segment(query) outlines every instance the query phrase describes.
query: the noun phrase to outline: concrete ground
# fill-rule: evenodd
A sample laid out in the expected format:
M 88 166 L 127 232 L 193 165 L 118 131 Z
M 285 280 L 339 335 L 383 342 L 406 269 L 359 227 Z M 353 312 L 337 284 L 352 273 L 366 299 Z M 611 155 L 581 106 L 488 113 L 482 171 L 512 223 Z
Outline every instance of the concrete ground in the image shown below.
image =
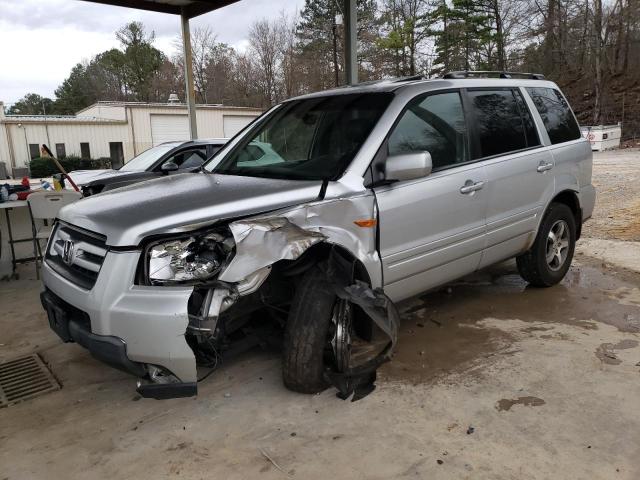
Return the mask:
M 601 193 L 596 218 L 586 229 L 571 270 L 561 285 L 545 290 L 527 288 L 510 261 L 401 304 L 403 322 L 397 354 L 379 371 L 378 388 L 372 395 L 353 403 L 337 399 L 331 389 L 312 397 L 287 391 L 280 380 L 280 360 L 277 353 L 255 350 L 228 362 L 200 385 L 198 398 L 161 401 L 139 399 L 133 378 L 98 363 L 78 345 L 63 344 L 49 331 L 37 297 L 38 289 L 31 267 L 22 268 L 21 280 L 0 284 L 0 361 L 33 352 L 40 353 L 63 385 L 61 390 L 0 410 L 0 479 L 114 478 L 263 479 L 389 478 L 500 479 L 566 478 L 577 479 L 640 479 L 640 239 L 634 229 L 638 218 L 638 187 L 625 179 L 640 175 L 640 151 L 597 155 L 593 178 Z M 613 202 L 607 196 L 620 194 Z

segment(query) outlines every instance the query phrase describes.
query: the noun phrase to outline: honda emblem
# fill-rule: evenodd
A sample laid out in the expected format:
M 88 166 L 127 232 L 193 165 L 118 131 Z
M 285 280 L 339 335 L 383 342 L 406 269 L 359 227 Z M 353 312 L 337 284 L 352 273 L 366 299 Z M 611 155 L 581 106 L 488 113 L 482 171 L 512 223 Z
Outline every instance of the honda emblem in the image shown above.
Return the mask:
M 63 249 L 62 260 L 63 260 L 65 264 L 70 265 L 73 263 L 74 257 L 74 245 L 73 241 L 69 240 L 65 240 L 63 245 Z

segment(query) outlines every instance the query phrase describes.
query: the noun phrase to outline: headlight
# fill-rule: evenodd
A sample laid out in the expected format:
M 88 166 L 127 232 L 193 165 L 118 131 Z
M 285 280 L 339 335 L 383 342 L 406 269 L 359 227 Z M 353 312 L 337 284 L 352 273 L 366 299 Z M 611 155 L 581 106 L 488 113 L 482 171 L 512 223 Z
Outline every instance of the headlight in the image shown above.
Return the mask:
M 147 251 L 148 271 L 148 279 L 151 284 L 190 283 L 196 283 L 210 279 L 216 275 L 223 267 L 233 251 L 234 243 L 232 237 L 223 235 L 217 232 L 184 238 L 169 240 L 151 245 Z

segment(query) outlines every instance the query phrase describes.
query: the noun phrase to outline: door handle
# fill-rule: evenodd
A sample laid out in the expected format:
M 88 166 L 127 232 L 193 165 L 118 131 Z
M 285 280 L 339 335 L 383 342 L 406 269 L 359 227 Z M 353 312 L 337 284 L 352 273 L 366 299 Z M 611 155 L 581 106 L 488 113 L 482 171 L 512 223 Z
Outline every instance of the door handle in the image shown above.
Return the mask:
M 553 168 L 553 163 L 549 163 L 542 161 L 541 161 L 537 168 L 537 172 L 542 173 Z
M 460 188 L 460 193 L 465 194 L 469 194 L 482 189 L 484 185 L 483 181 L 474 182 L 471 180 L 467 180 L 464 185 Z

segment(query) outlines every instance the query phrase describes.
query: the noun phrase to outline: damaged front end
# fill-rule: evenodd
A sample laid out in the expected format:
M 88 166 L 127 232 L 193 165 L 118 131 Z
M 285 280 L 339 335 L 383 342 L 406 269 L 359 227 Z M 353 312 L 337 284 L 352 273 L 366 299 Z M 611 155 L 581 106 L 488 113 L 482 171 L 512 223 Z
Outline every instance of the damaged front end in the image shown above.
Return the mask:
M 222 359 L 256 345 L 281 344 L 283 331 L 288 320 L 288 311 L 299 280 L 310 268 L 322 267 L 335 291 L 336 298 L 354 306 L 382 336 L 384 341 L 365 355 L 353 359 L 348 330 L 352 326 L 332 327 L 338 334 L 331 340 L 338 360 L 325 364 L 325 379 L 339 390 L 339 396 L 344 399 L 354 393 L 354 401 L 373 391 L 376 369 L 389 358 L 396 343 L 399 318 L 395 307 L 379 286 L 375 288 L 369 271 L 379 269 L 379 257 L 375 248 L 375 229 L 365 230 L 351 223 L 345 227 L 339 224 L 347 214 L 372 216 L 375 212 L 370 198 L 360 198 L 350 201 L 342 200 L 305 205 L 274 215 L 239 220 L 203 231 L 173 238 L 155 240 L 147 245 L 139 279 L 141 283 L 154 286 L 194 286 L 188 305 L 188 325 L 185 337 L 194 354 L 198 366 L 212 370 L 219 366 Z M 146 394 L 144 385 L 139 388 L 142 395 Z

